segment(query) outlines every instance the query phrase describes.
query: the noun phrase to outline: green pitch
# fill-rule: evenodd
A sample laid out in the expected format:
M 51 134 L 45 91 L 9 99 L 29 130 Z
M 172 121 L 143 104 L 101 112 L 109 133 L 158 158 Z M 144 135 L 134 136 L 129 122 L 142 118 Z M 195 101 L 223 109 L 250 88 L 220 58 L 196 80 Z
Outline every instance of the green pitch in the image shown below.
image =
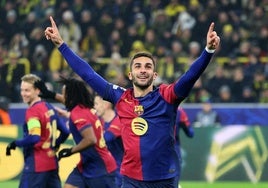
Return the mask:
M 182 188 L 268 188 L 268 182 L 264 182 L 255 184 L 248 182 L 222 182 L 210 183 L 212 184 L 205 182 L 193 181 L 189 182 L 183 181 L 180 183 L 181 187 Z
M 183 181 L 179 184 L 181 184 L 181 188 L 236 188 L 240 187 L 247 188 L 267 188 L 268 186 L 268 182 L 265 182 L 254 184 L 247 182 L 220 182 L 209 184 L 211 183 L 195 181 L 190 182 L 186 181 Z M 4 182 L 0 182 L 0 187 L 5 188 L 17 188 L 19 182 L 17 181 L 6 181 Z

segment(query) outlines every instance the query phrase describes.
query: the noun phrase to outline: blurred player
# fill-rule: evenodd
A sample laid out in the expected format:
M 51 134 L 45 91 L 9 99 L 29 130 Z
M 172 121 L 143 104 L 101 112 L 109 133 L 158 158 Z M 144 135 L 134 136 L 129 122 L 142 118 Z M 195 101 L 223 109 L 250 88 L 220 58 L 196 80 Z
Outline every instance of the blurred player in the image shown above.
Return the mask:
M 194 130 L 190 123 L 187 115 L 183 108 L 179 107 L 178 106 L 177 112 L 175 128 L 175 147 L 177 154 L 177 155 L 179 159 L 179 172 L 177 177 L 176 175 L 175 182 L 175 188 L 177 188 L 178 187 L 181 173 L 181 166 L 182 162 L 181 153 L 181 148 L 180 137 L 179 132 L 180 134 L 180 129 L 183 129 L 184 132 L 187 137 L 192 138 L 194 135 Z
M 10 156 L 10 150 L 14 150 L 17 147 L 22 147 L 23 149 L 25 163 L 20 182 L 19 188 L 45 188 L 50 187 L 57 188 L 61 188 L 61 182 L 58 173 L 58 161 L 55 153 L 61 144 L 67 139 L 69 132 L 65 125 L 59 118 L 56 111 L 49 103 L 42 101 L 39 96 L 40 90 L 34 86 L 34 83 L 41 78 L 29 73 L 21 78 L 21 96 L 24 103 L 28 104 L 29 107 L 26 112 L 25 123 L 23 126 L 24 136 L 23 138 L 14 141 L 9 144 L 6 149 L 6 154 Z M 58 129 L 60 134 L 56 139 L 57 131 Z
M 65 183 L 64 188 L 90 187 L 103 188 L 115 188 L 115 178 L 116 162 L 106 145 L 103 133 L 103 128 L 100 121 L 95 113 L 94 107 L 93 95 L 89 91 L 83 81 L 72 78 L 68 79 L 62 78 L 61 82 L 63 83 L 62 94 L 57 94 L 48 90 L 43 82 L 37 82 L 36 85 L 42 92 L 42 96 L 45 98 L 55 96 L 54 98 L 65 104 L 67 111 L 62 109 L 57 109 L 59 113 L 65 117 L 69 118 L 69 128 L 76 145 L 70 148 L 66 148 L 59 151 L 59 159 L 70 156 L 76 153 L 80 152 L 80 161 L 74 169 L 69 175 Z
M 124 149 L 123 151 L 123 146 L 121 136 L 121 128 L 122 126 L 118 116 L 117 116 L 116 112 L 113 107 L 112 103 L 109 102 L 104 100 L 98 95 L 96 95 L 94 99 L 94 108 L 96 109 L 96 113 L 99 117 L 102 122 L 102 124 L 104 127 L 104 138 L 108 147 L 115 159 L 117 163 L 116 179 L 116 183 L 118 187 L 119 188 L 121 187 L 122 181 L 122 177 L 120 174 L 120 166 L 122 161 L 123 155 Z

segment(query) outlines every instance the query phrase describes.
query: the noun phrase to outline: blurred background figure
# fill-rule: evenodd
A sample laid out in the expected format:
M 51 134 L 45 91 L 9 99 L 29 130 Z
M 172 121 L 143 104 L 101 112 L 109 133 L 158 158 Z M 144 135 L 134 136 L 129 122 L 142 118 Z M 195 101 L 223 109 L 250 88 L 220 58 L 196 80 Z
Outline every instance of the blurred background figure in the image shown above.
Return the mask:
M 120 188 L 122 184 L 122 177 L 120 173 L 120 168 L 123 156 L 124 148 L 123 150 L 123 145 L 121 137 L 121 130 L 122 125 L 112 103 L 109 102 L 105 100 L 100 96 L 96 95 L 94 99 L 94 107 L 99 118 L 100 119 L 103 126 L 104 132 L 104 138 L 109 149 L 115 159 L 117 164 L 116 177 L 116 184 L 118 188 Z
M 231 88 L 227 85 L 224 85 L 220 87 L 218 91 L 218 96 L 215 100 L 214 102 L 221 103 L 230 103 L 234 102 L 234 100 L 232 94 Z
M 201 110 L 197 112 L 196 118 L 194 124 L 195 127 L 200 127 L 219 126 L 221 125 L 220 118 L 218 114 L 215 110 L 213 110 L 211 102 L 208 100 L 203 103 L 202 104 L 202 108 Z
M 68 45 L 70 45 L 75 52 L 78 52 L 79 50 L 79 41 L 80 41 L 82 37 L 82 33 L 80 25 L 78 24 L 74 18 L 73 12 L 71 10 L 67 10 L 63 12 L 62 17 L 63 23 L 59 25 L 59 31 Z
M 10 125 L 11 125 L 11 119 L 9 113 L 9 106 L 10 100 L 8 98 L 1 96 L 0 97 L 0 125 L 5 125 L 3 126 Z
M 15 51 L 10 51 L 7 58 L 5 63 L 4 64 L 1 68 L 1 72 L 0 72 L 2 83 L 4 88 L 0 90 L 2 94 L 3 95 L 10 98 L 12 102 L 19 102 L 21 101 L 20 92 L 20 82 L 21 82 L 20 78 L 27 73 L 25 66 L 25 65 L 20 62 L 20 53 Z
M 190 123 L 188 116 L 184 109 L 180 107 L 178 107 L 177 112 L 175 126 L 175 141 L 176 139 L 175 146 L 176 152 L 180 162 L 180 173 L 179 171 L 178 176 L 175 177 L 175 187 L 178 187 L 181 174 L 182 164 L 182 157 L 180 137 L 179 132 L 180 134 L 180 129 L 183 129 L 184 132 L 187 137 L 192 138 L 194 137 L 194 130 L 191 124 Z

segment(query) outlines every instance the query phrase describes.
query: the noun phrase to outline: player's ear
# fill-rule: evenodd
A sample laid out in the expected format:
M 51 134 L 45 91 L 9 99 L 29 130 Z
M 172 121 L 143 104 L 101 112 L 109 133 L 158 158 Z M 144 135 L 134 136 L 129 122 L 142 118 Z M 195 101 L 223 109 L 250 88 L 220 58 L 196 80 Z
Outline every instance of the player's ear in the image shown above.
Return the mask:
M 130 71 L 128 74 L 129 81 L 130 80 L 132 80 L 132 75 Z
M 157 78 L 158 74 L 157 72 L 154 72 L 153 76 L 153 80 L 155 80 Z

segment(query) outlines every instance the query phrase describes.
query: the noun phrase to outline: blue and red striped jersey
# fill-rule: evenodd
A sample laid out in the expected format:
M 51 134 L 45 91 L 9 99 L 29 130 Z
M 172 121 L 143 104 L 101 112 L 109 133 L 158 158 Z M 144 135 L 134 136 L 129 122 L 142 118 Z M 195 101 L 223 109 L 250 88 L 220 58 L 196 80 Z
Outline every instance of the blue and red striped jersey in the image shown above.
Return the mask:
M 63 143 L 67 138 L 69 134 L 69 131 L 63 121 L 60 120 L 54 108 L 50 104 L 43 101 L 39 101 L 29 107 L 26 111 L 25 119 L 26 123 L 23 126 L 24 134 L 24 138 L 16 141 L 16 142 L 19 147 L 23 147 L 25 161 L 24 170 L 28 172 L 41 172 L 58 169 L 58 162 L 56 157 L 54 148 L 58 144 Z M 41 125 L 41 133 L 39 141 L 34 144 L 28 144 L 32 141 L 28 138 L 31 138 L 27 125 L 27 122 L 31 119 L 35 119 L 39 121 Z M 56 138 L 56 132 L 58 129 L 60 132 L 60 136 Z
M 98 177 L 112 172 L 116 170 L 116 162 L 112 155 L 108 149 L 105 141 L 103 133 L 104 133 L 102 125 L 100 121 L 97 116 L 92 109 L 87 108 L 80 105 L 77 105 L 71 112 L 69 126 L 74 139 L 77 144 L 82 140 L 82 136 L 81 136 L 80 132 L 87 127 L 92 126 L 97 139 L 97 143 L 95 145 L 88 148 L 80 152 L 80 156 L 81 158 L 79 164 L 78 162 L 78 167 L 79 171 L 83 174 L 83 176 L 91 178 L 92 177 Z
M 118 167 L 122 166 L 121 165 L 122 160 L 124 151 L 123 146 L 121 135 L 122 125 L 118 116 L 117 114 L 110 122 L 104 122 L 101 117 L 102 123 L 104 126 L 104 137 L 109 150 L 111 152 L 115 159 Z
M 100 95 L 103 99 L 111 102 L 116 105 L 116 109 L 121 122 L 123 126 L 121 133 L 125 151 L 121 168 L 121 173 L 131 178 L 139 180 L 150 181 L 172 178 L 178 174 L 179 163 L 175 148 L 174 130 L 177 107 L 189 94 L 194 84 L 203 72 L 209 63 L 213 55 L 205 50 L 202 53 L 200 57 L 195 60 L 187 71 L 175 82 L 168 85 L 161 85 L 143 97 L 135 98 L 131 88 L 127 90 L 111 83 L 107 81 L 94 71 L 90 65 L 76 54 L 64 43 L 59 48 L 59 50 L 73 70 L 86 82 L 90 85 L 92 89 Z

